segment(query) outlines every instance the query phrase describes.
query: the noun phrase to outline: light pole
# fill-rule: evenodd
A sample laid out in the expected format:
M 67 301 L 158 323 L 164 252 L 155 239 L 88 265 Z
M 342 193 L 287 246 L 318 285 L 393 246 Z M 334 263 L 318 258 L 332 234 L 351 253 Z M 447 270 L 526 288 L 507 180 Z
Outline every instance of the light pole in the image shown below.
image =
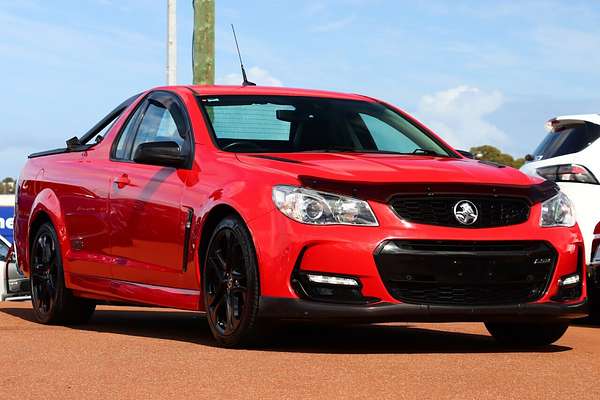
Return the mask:
M 176 24 L 176 0 L 167 0 L 167 51 L 166 74 L 167 85 L 175 85 L 177 80 L 177 42 L 176 37 L 177 33 Z
M 193 53 L 193 84 L 214 84 L 215 72 L 215 0 L 193 0 L 194 14 Z

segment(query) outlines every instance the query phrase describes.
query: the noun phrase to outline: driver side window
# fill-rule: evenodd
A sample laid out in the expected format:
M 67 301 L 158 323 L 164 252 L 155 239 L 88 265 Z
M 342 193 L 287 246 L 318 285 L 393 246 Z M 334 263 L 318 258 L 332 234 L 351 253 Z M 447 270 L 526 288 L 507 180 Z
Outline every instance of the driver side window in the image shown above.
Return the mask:
M 174 96 L 160 92 L 155 92 L 142 102 L 133 113 L 126 123 L 113 147 L 112 159 L 122 161 L 133 161 L 136 151 L 141 144 L 156 142 L 173 142 L 178 145 L 182 153 L 190 153 L 192 146 L 188 137 L 191 133 L 186 115 L 182 110 L 183 106 L 178 103 Z
M 135 127 L 139 124 L 137 124 L 139 116 L 144 108 L 144 104 L 140 105 L 137 108 L 127 122 L 125 127 L 119 136 L 118 141 L 114 149 L 113 158 L 120 160 L 125 160 L 129 159 L 127 152 L 127 143 L 130 142 L 135 132 Z
M 138 129 L 132 148 L 132 158 L 140 144 L 152 142 L 164 142 L 169 141 L 177 143 L 183 150 L 185 143 L 184 133 L 179 132 L 175 121 L 170 111 L 158 103 L 153 102 L 148 105 Z

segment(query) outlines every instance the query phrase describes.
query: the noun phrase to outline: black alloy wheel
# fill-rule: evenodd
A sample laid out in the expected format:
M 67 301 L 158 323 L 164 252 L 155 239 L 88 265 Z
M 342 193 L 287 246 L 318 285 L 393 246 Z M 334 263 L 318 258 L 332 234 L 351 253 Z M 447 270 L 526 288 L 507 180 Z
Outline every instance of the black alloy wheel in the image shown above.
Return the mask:
M 203 288 L 205 307 L 210 327 L 213 335 L 220 344 L 229 347 L 233 347 L 246 343 L 254 336 L 256 324 L 258 304 L 258 278 L 255 252 L 250 234 L 241 219 L 235 216 L 228 216 L 218 224 L 213 233 L 205 257 L 203 278 L 204 282 Z
M 58 279 L 57 254 L 57 248 L 50 230 L 44 229 L 39 232 L 32 247 L 31 256 L 31 295 L 33 308 L 39 320 L 42 321 L 47 320 L 57 301 L 57 283 Z
M 85 323 L 89 320 L 95 309 L 95 303 L 91 300 L 75 297 L 65 284 L 61 253 L 58 237 L 52 223 L 43 223 L 38 230 L 31 245 L 30 262 L 31 284 L 31 298 L 34 314 L 38 322 L 45 324 L 59 324 L 72 325 Z

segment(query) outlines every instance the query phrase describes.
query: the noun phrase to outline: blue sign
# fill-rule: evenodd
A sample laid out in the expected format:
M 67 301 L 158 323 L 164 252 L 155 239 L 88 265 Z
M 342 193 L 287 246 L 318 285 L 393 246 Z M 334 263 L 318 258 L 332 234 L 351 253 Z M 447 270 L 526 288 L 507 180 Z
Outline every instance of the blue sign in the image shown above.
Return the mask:
M 0 206 L 0 235 L 7 239 L 9 242 L 13 243 L 14 216 L 14 207 L 10 206 Z

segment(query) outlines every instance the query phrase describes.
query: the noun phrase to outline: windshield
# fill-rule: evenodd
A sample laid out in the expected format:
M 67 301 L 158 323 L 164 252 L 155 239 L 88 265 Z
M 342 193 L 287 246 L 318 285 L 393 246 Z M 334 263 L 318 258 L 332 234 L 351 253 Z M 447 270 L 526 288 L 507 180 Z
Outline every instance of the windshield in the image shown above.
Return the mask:
M 560 130 L 551 132 L 547 135 L 534 152 L 533 156 L 535 160 L 546 159 L 574 153 L 581 151 L 593 143 L 600 135 L 600 126 L 592 123 L 585 122 L 577 124 L 564 126 Z
M 305 152 L 309 151 L 389 153 L 408 154 L 422 154 L 447 157 L 455 155 L 433 138 L 396 112 L 378 103 L 362 101 L 304 97 L 280 96 L 220 96 L 216 97 L 201 97 L 200 101 L 212 126 L 216 142 L 222 150 L 237 152 Z

